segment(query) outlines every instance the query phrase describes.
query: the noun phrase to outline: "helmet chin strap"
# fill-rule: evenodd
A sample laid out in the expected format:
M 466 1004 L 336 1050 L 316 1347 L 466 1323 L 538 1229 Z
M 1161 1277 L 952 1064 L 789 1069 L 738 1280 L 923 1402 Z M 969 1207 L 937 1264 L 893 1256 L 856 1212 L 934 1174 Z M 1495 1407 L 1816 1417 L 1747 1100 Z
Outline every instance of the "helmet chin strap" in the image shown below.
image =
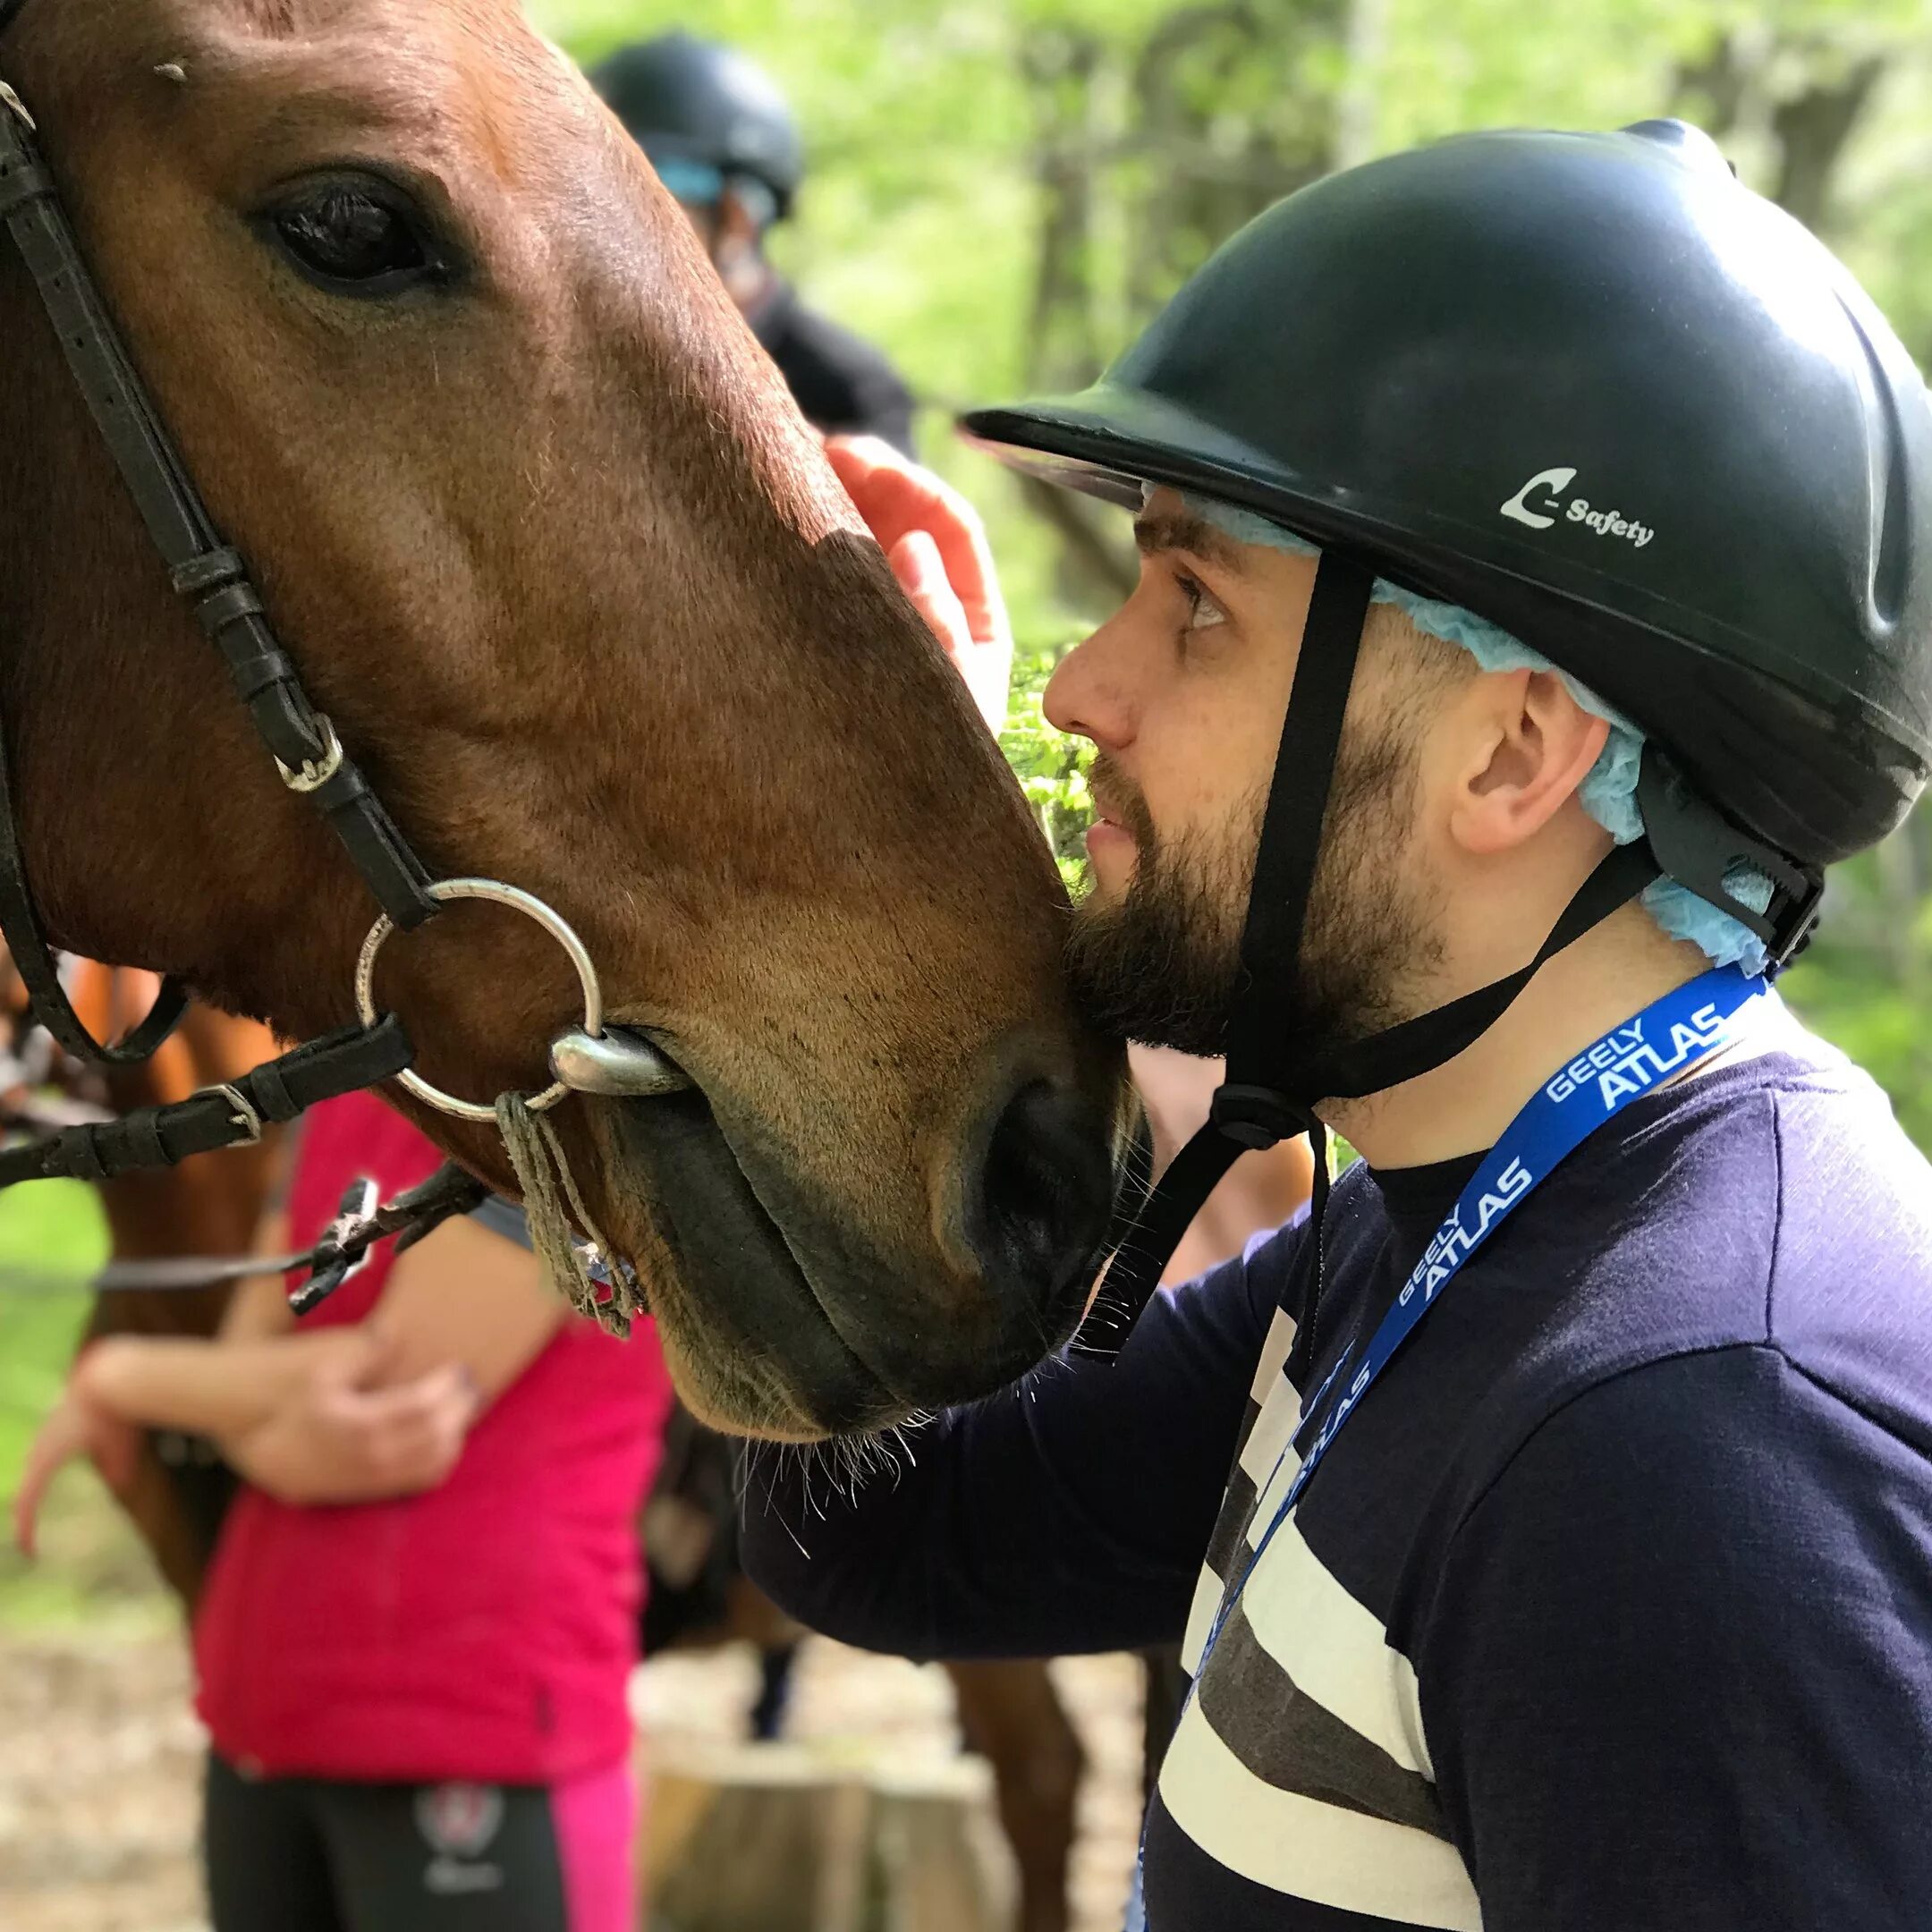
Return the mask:
M 1277 1021 L 1281 1008 L 1295 1009 L 1304 962 L 1302 941 L 1346 708 L 1370 604 L 1374 573 L 1360 563 L 1331 548 L 1320 559 L 1263 822 L 1241 950 L 1241 987 L 1229 1027 L 1226 1079 L 1214 1097 L 1209 1117 L 1135 1209 L 1093 1306 L 1072 1345 L 1076 1353 L 1110 1359 L 1117 1356 L 1191 1222 L 1239 1155 L 1306 1131 L 1316 1156 L 1312 1215 L 1318 1240 L 1328 1191 L 1326 1130 L 1313 1110 L 1324 1099 L 1360 1097 L 1416 1077 L 1455 1057 L 1496 1022 L 1546 961 L 1644 890 L 1660 872 L 1646 842 L 1613 849 L 1580 888 L 1534 958 L 1518 971 L 1363 1040 L 1309 1055 Z

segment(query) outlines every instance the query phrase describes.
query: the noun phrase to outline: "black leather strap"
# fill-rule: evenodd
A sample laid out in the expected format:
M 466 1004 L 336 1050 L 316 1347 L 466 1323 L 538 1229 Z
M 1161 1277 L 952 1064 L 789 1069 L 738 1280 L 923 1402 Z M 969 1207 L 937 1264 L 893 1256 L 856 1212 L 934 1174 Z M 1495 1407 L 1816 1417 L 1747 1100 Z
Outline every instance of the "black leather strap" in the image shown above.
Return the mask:
M 417 926 L 437 911 L 428 872 L 306 695 L 292 662 L 280 648 L 242 557 L 223 542 L 123 345 L 91 276 L 19 101 L 0 86 L 0 226 L 21 251 L 80 389 L 178 593 L 190 600 L 290 788 L 309 794 L 330 822 L 383 909 L 399 927 Z M 97 1181 L 259 1139 L 264 1123 L 288 1121 L 319 1100 L 373 1085 L 407 1067 L 411 1046 L 392 1017 L 301 1047 L 227 1087 L 111 1122 L 67 1127 L 44 1141 L 0 1153 L 0 1186 L 59 1175 Z M 147 1058 L 175 1026 L 187 1002 L 183 987 L 166 980 L 152 1012 L 120 1046 L 105 1046 L 89 1035 L 63 988 L 29 886 L 0 727 L 0 923 L 38 1019 L 66 1051 L 83 1059 L 121 1065 Z M 0 32 L 13 22 L 22 0 L 0 0 Z
M 1369 570 L 1340 552 L 1327 551 L 1318 568 L 1261 831 L 1241 946 L 1242 988 L 1230 1021 L 1226 1073 L 1207 1123 L 1182 1148 L 1147 1198 L 1115 1252 L 1098 1294 L 1072 1344 L 1076 1353 L 1114 1360 L 1153 1292 L 1187 1228 L 1241 1151 L 1266 1147 L 1315 1125 L 1309 1097 L 1298 1082 L 1276 1019 L 1285 979 L 1291 998 L 1300 971 L 1302 930 L 1315 874 L 1334 768 L 1374 581 Z
M 0 1152 L 0 1189 L 30 1180 L 63 1177 L 97 1182 L 126 1173 L 169 1166 L 197 1154 L 216 1151 L 258 1140 L 264 1124 L 286 1123 L 319 1102 L 376 1085 L 402 1071 L 411 1061 L 411 1046 L 399 1019 L 386 1014 L 371 1028 L 348 1027 L 299 1047 L 224 1088 L 204 1090 L 182 1102 L 137 1110 L 121 1119 L 72 1127 L 33 1144 Z
M 404 929 L 420 924 L 438 909 L 426 890 L 432 878 L 309 699 L 292 665 L 280 647 L 242 556 L 222 540 L 118 335 L 27 127 L 0 105 L 0 213 L 35 282 L 76 382 L 178 593 L 191 601 L 205 632 L 221 652 L 259 734 L 294 788 L 307 792 L 327 818 L 384 911 Z
M 309 1278 L 290 1295 L 297 1312 L 306 1312 L 339 1286 L 379 1241 L 394 1234 L 399 1253 L 452 1217 L 472 1211 L 489 1193 L 485 1185 L 452 1163 L 370 1216 L 340 1215 L 313 1248 L 301 1251 L 259 1256 L 186 1256 L 109 1263 L 89 1284 L 96 1292 L 194 1292 L 254 1276 L 310 1270 Z

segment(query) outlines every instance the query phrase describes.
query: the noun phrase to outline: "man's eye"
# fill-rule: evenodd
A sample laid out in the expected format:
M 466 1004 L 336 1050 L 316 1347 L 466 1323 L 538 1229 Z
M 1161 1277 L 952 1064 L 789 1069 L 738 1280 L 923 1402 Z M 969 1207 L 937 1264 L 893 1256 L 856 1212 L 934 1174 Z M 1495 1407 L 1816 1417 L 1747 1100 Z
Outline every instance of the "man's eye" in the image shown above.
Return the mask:
M 1188 606 L 1188 615 L 1183 629 L 1189 631 L 1203 630 L 1226 622 L 1227 613 L 1199 580 L 1184 573 L 1177 573 L 1177 582 Z

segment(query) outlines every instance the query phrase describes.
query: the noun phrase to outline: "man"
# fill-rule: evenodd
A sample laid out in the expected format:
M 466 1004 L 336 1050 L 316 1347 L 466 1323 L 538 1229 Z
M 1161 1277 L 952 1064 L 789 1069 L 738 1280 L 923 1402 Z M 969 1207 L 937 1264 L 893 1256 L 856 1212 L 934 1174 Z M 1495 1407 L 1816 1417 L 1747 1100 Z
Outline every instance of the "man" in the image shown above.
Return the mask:
M 680 201 L 734 301 L 784 377 L 806 418 L 827 432 L 874 435 L 911 453 L 912 399 L 904 383 L 881 352 L 805 306 L 765 258 L 765 236 L 772 225 L 788 216 L 803 173 L 801 144 L 789 108 L 768 76 L 734 51 L 675 32 L 621 49 L 589 72 L 594 87 L 647 153 L 666 189 Z
M 1097 1008 L 1129 1036 L 1230 1058 L 1216 1114 L 1114 1264 L 1076 1348 L 1005 1397 L 937 1420 L 886 1481 L 841 1497 L 792 1457 L 757 1451 L 744 1504 L 752 1572 L 795 1614 L 854 1643 L 926 1656 L 1144 1646 L 1182 1631 L 1194 1684 L 1149 1807 L 1136 1915 L 1158 1932 L 1464 1928 L 1506 1932 L 1923 1928 L 1932 1879 L 1932 1177 L 1870 1082 L 1804 1031 L 1755 976 L 1797 949 L 1814 918 L 1823 865 L 1882 837 L 1919 794 L 1932 754 L 1932 412 L 1918 372 L 1851 277 L 1797 225 L 1738 185 L 1703 136 L 1657 122 L 1611 135 L 1472 135 L 1332 177 L 1284 201 L 1226 245 L 1094 391 L 969 420 L 996 450 L 1138 508 L 1142 580 L 1123 609 L 1059 668 L 1048 715 L 1097 743 L 1093 877 L 1073 951 Z M 1312 1115 L 1364 1155 L 1295 1227 L 1131 1318 L 1183 1213 L 1233 1150 Z M 919 499 L 958 595 L 924 606 L 957 640 L 990 598 L 934 485 L 848 461 L 847 482 L 877 527 Z

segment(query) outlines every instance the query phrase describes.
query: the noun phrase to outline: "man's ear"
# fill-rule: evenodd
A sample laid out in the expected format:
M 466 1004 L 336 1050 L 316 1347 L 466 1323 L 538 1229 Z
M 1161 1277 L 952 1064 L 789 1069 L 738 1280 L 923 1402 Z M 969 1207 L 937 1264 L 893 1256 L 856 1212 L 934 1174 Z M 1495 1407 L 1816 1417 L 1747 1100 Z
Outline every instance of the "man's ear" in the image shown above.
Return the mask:
M 1485 674 L 1472 680 L 1463 699 L 1470 739 L 1458 772 L 1449 822 L 1453 836 L 1470 853 L 1485 856 L 1501 853 L 1528 842 L 1573 796 L 1603 750 L 1611 726 L 1581 707 L 1558 674 L 1525 670 Z

